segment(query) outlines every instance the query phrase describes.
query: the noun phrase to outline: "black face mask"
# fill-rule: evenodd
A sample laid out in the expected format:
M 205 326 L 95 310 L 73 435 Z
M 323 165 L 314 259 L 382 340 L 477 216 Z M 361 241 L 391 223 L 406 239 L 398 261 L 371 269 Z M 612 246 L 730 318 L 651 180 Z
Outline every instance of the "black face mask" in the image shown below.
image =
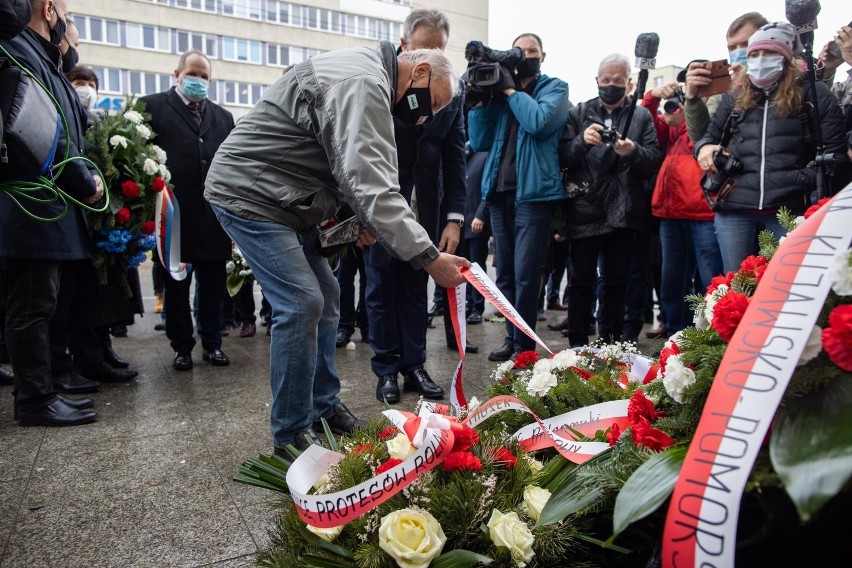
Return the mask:
M 63 73 L 67 73 L 76 67 L 79 60 L 79 55 L 77 51 L 74 47 L 70 46 L 66 52 L 62 57 L 62 69 Z
M 607 86 L 599 86 L 599 97 L 605 104 L 612 105 L 616 104 L 624 98 L 626 93 L 626 87 L 620 87 L 613 85 L 609 85 Z
M 431 74 L 430 72 L 429 81 L 426 87 L 413 88 L 413 78 L 409 87 L 405 92 L 403 96 L 395 105 L 393 109 L 393 115 L 401 121 L 408 124 L 415 125 L 421 125 L 429 121 L 432 117 L 431 94 L 430 90 L 431 80 Z
M 50 40 L 54 45 L 59 46 L 62 40 L 64 39 L 67 27 L 66 23 L 64 19 L 58 16 L 58 12 L 56 12 L 54 6 L 54 11 L 57 15 L 57 22 L 55 27 L 50 30 Z
M 527 78 L 536 76 L 540 73 L 541 59 L 539 58 L 526 58 L 522 63 L 517 66 L 517 76 L 521 78 Z

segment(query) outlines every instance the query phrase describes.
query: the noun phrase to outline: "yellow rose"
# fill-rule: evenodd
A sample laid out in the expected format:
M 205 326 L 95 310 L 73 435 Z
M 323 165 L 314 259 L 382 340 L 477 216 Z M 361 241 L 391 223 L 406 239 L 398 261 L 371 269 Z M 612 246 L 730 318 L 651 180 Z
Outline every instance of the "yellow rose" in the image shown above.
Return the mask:
M 543 467 L 543 463 L 539 461 L 525 453 L 524 457 L 528 462 L 531 472 L 535 474 L 541 471 Z
M 533 558 L 534 554 L 532 548 L 534 541 L 534 537 L 525 522 L 521 521 L 515 512 L 504 514 L 495 508 L 487 525 L 492 542 L 497 546 L 507 548 L 516 564 L 522 568 Z
M 541 512 L 551 496 L 551 492 L 538 486 L 530 485 L 524 489 L 523 497 L 528 511 L 529 518 L 538 522 Z
M 387 515 L 382 519 L 379 530 L 379 546 L 394 559 L 401 568 L 427 568 L 432 561 L 440 555 L 446 541 L 446 537 L 440 525 L 434 517 L 427 512 L 408 509 L 400 509 Z
M 404 461 L 414 453 L 416 449 L 410 442 L 406 434 L 400 433 L 392 439 L 386 442 L 389 453 L 391 457 Z
M 331 542 L 339 536 L 343 529 L 343 525 L 335 527 L 329 528 L 321 528 L 310 525 L 306 525 L 307 530 L 318 536 L 326 541 Z

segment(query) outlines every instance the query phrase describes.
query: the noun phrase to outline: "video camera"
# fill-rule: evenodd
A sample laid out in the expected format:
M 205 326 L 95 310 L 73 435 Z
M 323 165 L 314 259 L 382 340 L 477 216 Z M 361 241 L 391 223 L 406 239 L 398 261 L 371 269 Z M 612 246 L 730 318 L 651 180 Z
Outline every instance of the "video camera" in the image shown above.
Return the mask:
M 468 93 L 482 100 L 493 94 L 499 87 L 501 80 L 501 66 L 505 67 L 514 76 L 517 68 L 525 59 L 523 50 L 518 46 L 506 51 L 494 50 L 486 46 L 482 42 L 474 40 L 468 43 L 465 49 L 465 57 L 468 62 L 468 66 L 462 77 L 468 88 Z
M 681 104 L 685 104 L 685 100 L 686 100 L 684 91 L 681 89 L 675 89 L 673 96 L 665 101 L 663 107 L 665 113 L 670 114 L 674 114 L 678 109 Z

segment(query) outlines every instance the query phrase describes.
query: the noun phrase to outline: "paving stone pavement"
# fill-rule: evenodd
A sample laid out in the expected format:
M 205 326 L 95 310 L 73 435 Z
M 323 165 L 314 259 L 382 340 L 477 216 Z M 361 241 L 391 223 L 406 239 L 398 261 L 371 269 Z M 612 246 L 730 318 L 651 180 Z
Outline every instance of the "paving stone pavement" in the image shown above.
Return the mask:
M 126 384 L 106 384 L 94 397 L 99 418 L 94 424 L 67 428 L 18 427 L 12 418 L 11 387 L 0 387 L 0 566 L 4 568 L 75 567 L 202 567 L 234 568 L 254 565 L 254 555 L 268 544 L 266 533 L 277 497 L 270 492 L 231 481 L 238 465 L 247 457 L 272 451 L 268 422 L 270 399 L 268 379 L 269 341 L 262 326 L 252 338 L 239 338 L 237 331 L 224 338 L 223 351 L 232 359 L 230 367 L 214 367 L 201 361 L 199 346 L 194 352 L 195 366 L 191 372 L 176 372 L 171 365 L 173 354 L 164 333 L 153 330 L 160 317 L 154 313 L 149 262 L 140 268 L 147 313 L 129 328 L 129 337 L 113 339 L 114 350 L 140 372 L 138 379 Z M 374 398 L 375 380 L 368 365 L 372 352 L 355 331 L 355 350 L 337 349 L 337 364 L 342 380 L 341 398 L 355 414 L 364 417 L 378 413 L 385 407 Z M 487 352 L 502 345 L 504 324 L 487 322 L 468 328 L 469 340 L 480 347 L 480 353 L 466 356 L 464 389 L 482 400 L 494 363 L 487 361 Z M 446 391 L 459 356 L 446 348 L 442 320 L 435 318 L 436 327 L 428 331 L 427 371 Z M 538 321 L 539 334 L 554 352 L 567 347 L 567 340 Z M 412 410 L 418 399 L 413 393 L 403 393 L 399 409 Z M 564 317 L 564 312 L 546 312 L 551 323 Z M 639 347 L 646 351 L 654 346 L 643 339 Z

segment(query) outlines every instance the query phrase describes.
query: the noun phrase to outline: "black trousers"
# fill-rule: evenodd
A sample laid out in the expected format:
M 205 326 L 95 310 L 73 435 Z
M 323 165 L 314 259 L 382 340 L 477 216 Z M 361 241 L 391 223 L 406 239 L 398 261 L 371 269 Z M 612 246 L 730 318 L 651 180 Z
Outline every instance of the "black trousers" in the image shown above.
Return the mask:
M 621 338 L 625 312 L 626 281 L 628 272 L 633 231 L 620 229 L 605 235 L 572 240 L 569 252 L 573 268 L 568 293 L 569 340 L 572 347 L 587 344 L 592 305 L 595 299 L 594 288 L 596 284 L 599 253 L 602 261 L 602 293 L 598 299 L 601 304 L 601 315 L 598 324 L 599 336 L 608 341 L 617 341 Z
M 352 334 L 357 326 L 361 331 L 363 337 L 367 337 L 369 327 L 365 297 L 366 284 L 367 280 L 365 271 L 363 249 L 352 246 L 342 254 L 336 276 L 340 285 L 340 318 L 338 328 Z M 355 300 L 355 287 L 354 282 L 356 274 L 360 274 L 357 301 L 357 307 Z
M 0 299 L 6 312 L 5 325 L 6 344 L 15 378 L 15 391 L 16 401 L 22 408 L 34 408 L 52 402 L 56 395 L 51 379 L 50 352 L 48 322 L 55 312 L 59 288 L 60 262 L 51 260 L 4 258 L 0 272 Z
M 164 311 L 166 322 L 166 333 L 175 352 L 183 354 L 190 354 L 197 341 L 193 337 L 193 320 L 190 309 L 190 288 L 193 277 L 197 278 L 196 287 L 198 299 L 198 324 L 202 347 L 206 350 L 221 349 L 222 340 L 223 302 L 226 291 L 226 261 L 205 261 L 193 263 L 191 271 L 184 280 L 177 281 L 168 273 L 164 279 Z
M 104 361 L 102 341 L 93 325 L 93 317 L 100 288 L 94 266 L 89 259 L 60 262 L 60 277 L 58 298 L 55 312 L 49 323 L 51 366 L 52 376 L 59 376 L 69 371 L 75 366 L 81 369 L 90 369 L 99 367 Z

